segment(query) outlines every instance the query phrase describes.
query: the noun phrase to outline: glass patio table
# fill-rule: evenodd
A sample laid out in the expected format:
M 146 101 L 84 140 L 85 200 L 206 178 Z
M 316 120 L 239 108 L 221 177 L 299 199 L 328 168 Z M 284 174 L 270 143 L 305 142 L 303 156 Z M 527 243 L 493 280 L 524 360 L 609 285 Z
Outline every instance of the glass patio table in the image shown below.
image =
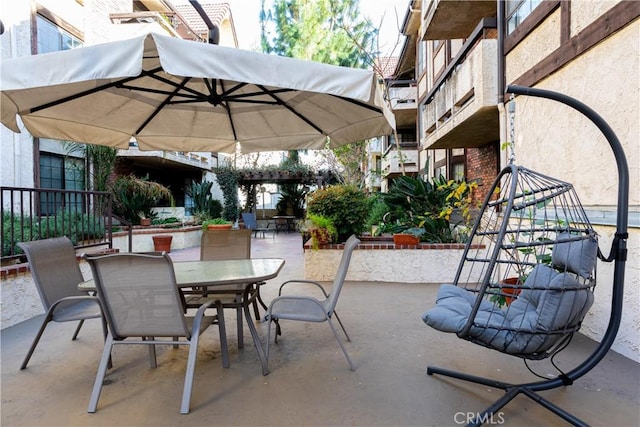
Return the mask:
M 216 286 L 231 285 L 245 285 L 242 300 L 244 313 L 262 366 L 263 375 L 267 375 L 269 371 L 265 352 L 256 328 L 254 322 L 250 321 L 251 317 L 249 308 L 257 296 L 258 287 L 253 285 L 276 277 L 285 263 L 284 259 L 276 258 L 249 258 L 251 259 L 173 262 L 177 285 L 181 288 L 206 287 L 214 294 Z M 85 292 L 95 291 L 95 282 L 91 279 L 78 284 L 78 289 Z

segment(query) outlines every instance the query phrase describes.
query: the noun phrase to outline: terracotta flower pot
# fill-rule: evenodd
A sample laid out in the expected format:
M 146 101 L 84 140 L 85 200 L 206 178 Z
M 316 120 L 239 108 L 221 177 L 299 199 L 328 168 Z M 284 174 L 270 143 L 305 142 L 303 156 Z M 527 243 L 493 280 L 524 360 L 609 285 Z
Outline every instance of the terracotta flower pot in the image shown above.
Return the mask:
M 399 233 L 393 235 L 394 244 L 397 245 L 418 245 L 419 243 L 419 239 L 417 236 L 410 234 L 405 234 Z
M 216 230 L 231 229 L 233 224 L 210 224 L 206 226 L 208 230 Z
M 521 289 L 514 288 L 508 287 L 504 287 L 500 289 L 503 294 L 513 295 L 511 296 L 505 296 L 505 300 L 507 305 L 511 304 L 512 301 L 517 298 L 521 291 Z M 522 283 L 518 277 L 510 277 L 504 279 L 501 283 L 508 285 L 520 286 Z
M 151 224 L 151 219 L 149 218 L 141 218 L 140 221 L 140 225 L 143 226 L 150 226 Z
M 162 251 L 166 252 L 170 252 L 172 237 L 171 235 L 159 235 L 155 236 L 152 236 L 152 237 L 154 244 L 154 250 L 157 251 L 162 252 Z

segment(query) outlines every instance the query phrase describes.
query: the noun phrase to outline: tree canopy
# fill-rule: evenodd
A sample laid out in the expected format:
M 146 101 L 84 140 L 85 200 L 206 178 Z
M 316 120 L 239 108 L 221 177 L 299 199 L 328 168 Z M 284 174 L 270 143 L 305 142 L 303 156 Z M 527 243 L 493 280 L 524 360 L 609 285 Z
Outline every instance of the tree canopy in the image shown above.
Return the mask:
M 353 68 L 369 68 L 374 54 L 378 31 L 370 20 L 361 16 L 359 6 L 359 0 L 273 0 L 271 8 L 265 10 L 265 0 L 261 2 L 261 42 L 263 52 Z M 333 155 L 343 168 L 341 175 L 343 182 L 360 186 L 364 185 L 362 167 L 366 160 L 366 150 L 362 141 L 332 151 Z
M 271 9 L 265 9 L 265 0 L 261 2 L 261 44 L 264 52 L 302 59 L 355 68 L 366 68 L 371 65 L 370 56 L 374 49 L 377 31 L 369 19 L 364 18 L 360 15 L 359 0 L 274 0 Z

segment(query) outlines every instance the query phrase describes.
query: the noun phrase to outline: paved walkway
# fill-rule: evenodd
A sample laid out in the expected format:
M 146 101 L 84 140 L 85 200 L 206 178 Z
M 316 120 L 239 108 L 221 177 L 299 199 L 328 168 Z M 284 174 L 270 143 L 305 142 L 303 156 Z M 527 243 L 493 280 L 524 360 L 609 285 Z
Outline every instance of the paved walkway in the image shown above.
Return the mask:
M 453 426 L 462 424 L 467 414 L 478 412 L 502 395 L 502 391 L 425 374 L 426 365 L 431 364 L 507 381 L 536 381 L 520 360 L 463 341 L 425 326 L 419 316 L 433 305 L 437 285 L 423 284 L 347 282 L 337 308 L 353 340 L 345 344 L 358 370 L 352 372 L 326 324 L 283 322 L 283 335 L 271 352 L 269 376 L 262 376 L 257 355 L 249 339 L 242 350 L 237 350 L 234 329 L 229 327 L 230 369 L 222 369 L 216 330 L 206 332 L 202 337 L 189 416 L 179 414 L 187 349 L 158 348 L 158 369 L 150 369 L 146 350 L 135 346 L 118 347 L 113 354 L 114 368 L 108 372 L 96 414 L 87 414 L 86 409 L 102 347 L 99 322 L 88 320 L 76 341 L 70 340 L 75 324 L 50 324 L 26 371 L 18 368 L 42 319 L 36 318 L 2 330 L 1 367 L 2 406 L 0 422 L 3 427 L 46 426 L 206 426 Z M 597 368 L 570 387 L 542 393 L 547 398 L 594 426 L 640 426 L 640 372 L 639 365 L 611 351 Z M 303 277 L 302 243 L 298 234 L 279 233 L 275 238 L 253 239 L 253 256 L 284 257 L 287 262 L 280 276 L 263 287 L 267 303 L 277 292 L 278 284 L 292 277 Z M 567 424 L 527 398 L 517 397 L 493 422 L 510 426 L 563 426 Z M 557 357 L 556 364 L 567 370 L 582 362 L 596 344 L 578 335 L 568 350 Z M 171 252 L 175 260 L 199 258 L 197 248 Z M 553 371 L 548 361 L 531 363 L 536 371 L 546 375 Z M 224 314 L 229 325 L 235 322 L 232 309 Z M 259 323 L 258 330 L 264 337 L 267 325 Z

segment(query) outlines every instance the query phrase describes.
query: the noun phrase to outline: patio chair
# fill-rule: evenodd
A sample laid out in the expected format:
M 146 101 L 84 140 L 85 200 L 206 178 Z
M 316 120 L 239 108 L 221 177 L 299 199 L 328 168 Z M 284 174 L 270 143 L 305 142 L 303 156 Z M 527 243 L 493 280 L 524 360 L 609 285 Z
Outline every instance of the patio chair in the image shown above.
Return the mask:
M 266 232 L 273 232 L 274 238 L 275 236 L 276 229 L 272 229 L 269 227 L 273 224 L 269 223 L 268 222 L 266 227 L 259 227 L 257 221 L 255 213 L 242 213 L 242 217 L 246 228 L 252 231 L 255 237 L 257 238 L 258 233 L 262 233 L 262 237 L 264 238 Z
M 104 255 L 83 255 L 92 268 L 96 289 L 104 308 L 109 330 L 90 399 L 88 413 L 95 413 L 112 349 L 115 345 L 147 345 L 149 350 L 150 367 L 157 368 L 155 345 L 189 345 L 189 351 L 181 407 L 181 414 L 188 414 L 200 334 L 212 324 L 218 324 L 223 367 L 227 368 L 229 364 L 224 320 L 221 303 L 217 301 L 209 301 L 199 307 L 194 317 L 189 317 L 184 314 L 183 297 L 177 285 L 171 258 L 165 253 L 160 255 L 137 253 L 119 253 Z M 205 316 L 205 310 L 215 305 L 219 313 L 214 316 Z
M 21 242 L 17 244 L 26 254 L 33 279 L 39 294 L 46 313 L 39 330 L 20 368 L 25 369 L 46 327 L 51 321 L 58 322 L 80 321 L 71 339 L 76 340 L 85 319 L 101 318 L 102 322 L 103 334 L 106 339 L 107 332 L 106 321 L 104 317 L 100 303 L 97 297 L 78 291 L 77 286 L 84 279 L 77 260 L 73 243 L 66 237 L 60 237 L 28 242 Z
M 242 229 L 240 230 L 205 230 L 201 236 L 200 260 L 214 260 L 247 259 L 251 257 L 251 230 Z M 219 299 L 224 309 L 236 309 L 238 348 L 243 348 L 243 308 L 242 297 L 246 285 L 232 285 L 213 288 L 197 288 L 185 292 L 185 307 L 190 308 L 197 308 L 205 302 L 212 299 Z M 263 305 L 266 311 L 266 306 L 259 295 L 259 284 L 255 284 L 258 297 L 254 301 L 254 311 L 257 320 L 261 318 L 257 307 L 258 301 Z
M 611 127 L 592 109 L 578 100 L 560 93 L 536 88 L 509 86 L 506 92 L 554 100 L 572 108 L 586 117 L 601 131 L 613 151 L 618 171 L 618 199 L 616 229 L 609 255 L 605 256 L 598 247 L 597 234 L 572 184 L 514 165 L 515 155 L 511 152 L 509 165 L 502 170 L 486 193 L 486 198 L 471 232 L 452 285 L 442 285 L 435 306 L 422 316 L 426 324 L 445 332 L 455 332 L 459 338 L 523 359 L 527 370 L 540 377 L 540 381 L 514 384 L 432 366 L 427 367 L 427 375 L 437 374 L 503 390 L 505 394 L 476 416 L 469 424 L 475 426 L 484 423 L 521 393 L 573 425 L 586 426 L 585 422 L 542 396 L 538 392 L 561 388 L 565 389 L 598 365 L 614 343 L 621 322 L 624 290 L 624 272 L 627 254 L 629 191 L 629 170 L 621 143 Z M 597 259 L 603 262 L 614 262 L 613 281 L 609 322 L 599 344 L 583 361 L 570 370 L 562 370 L 553 359 L 569 345 L 574 334 L 578 332 L 594 299 Z M 505 308 L 500 305 L 515 286 L 506 283 L 510 271 L 515 271 L 522 284 L 517 298 Z M 526 361 L 547 359 L 558 372 L 554 375 L 536 373 Z M 516 140 L 513 132 L 509 140 Z
M 361 241 L 352 235 L 345 243 L 341 259 L 332 285 L 331 292 L 327 293 L 323 286 L 317 282 L 308 280 L 291 280 L 283 283 L 279 290 L 278 296 L 271 302 L 264 320 L 269 321 L 267 336 L 266 356 L 268 361 L 272 321 L 276 324 L 275 342 L 277 343 L 277 336 L 281 334 L 280 320 L 290 320 L 312 322 L 327 322 L 349 364 L 351 370 L 355 372 L 355 367 L 337 333 L 332 320 L 334 314 L 347 340 L 351 341 L 349 336 L 335 309 L 340 293 L 344 283 L 353 251 Z M 311 296 L 305 296 L 281 295 L 284 287 L 293 283 L 312 284 L 319 288 L 324 296 L 324 300 L 320 300 Z

